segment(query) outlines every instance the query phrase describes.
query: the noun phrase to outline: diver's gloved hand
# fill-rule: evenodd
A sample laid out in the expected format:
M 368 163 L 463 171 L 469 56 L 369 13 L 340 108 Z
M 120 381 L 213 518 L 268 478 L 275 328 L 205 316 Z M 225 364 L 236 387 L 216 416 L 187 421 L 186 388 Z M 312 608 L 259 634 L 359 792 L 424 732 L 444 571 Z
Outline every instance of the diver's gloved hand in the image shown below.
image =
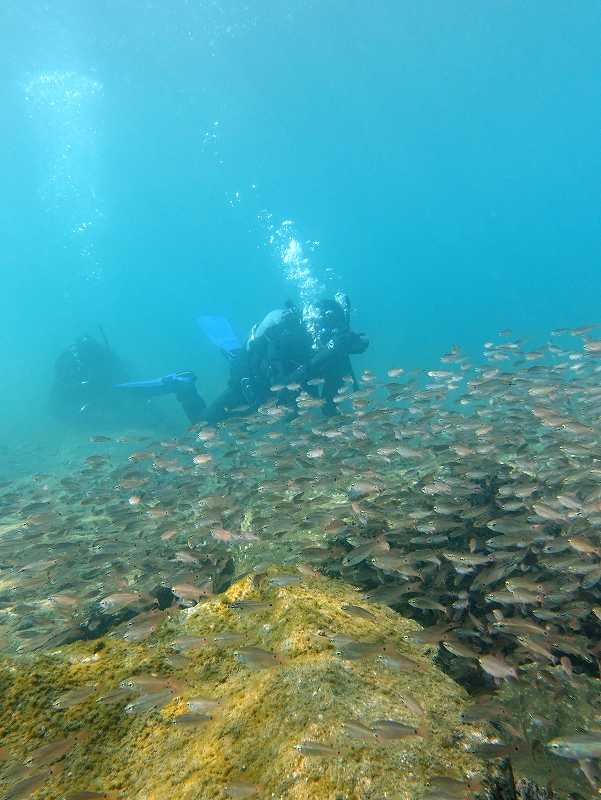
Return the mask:
M 352 354 L 359 354 L 365 352 L 369 346 L 369 341 L 365 335 L 350 331 L 346 331 L 332 339 L 332 349 L 339 353 Z
M 352 346 L 352 354 L 360 354 L 364 352 L 368 349 L 370 343 L 368 338 L 365 334 L 361 333 L 352 333 L 353 340 L 351 344 Z

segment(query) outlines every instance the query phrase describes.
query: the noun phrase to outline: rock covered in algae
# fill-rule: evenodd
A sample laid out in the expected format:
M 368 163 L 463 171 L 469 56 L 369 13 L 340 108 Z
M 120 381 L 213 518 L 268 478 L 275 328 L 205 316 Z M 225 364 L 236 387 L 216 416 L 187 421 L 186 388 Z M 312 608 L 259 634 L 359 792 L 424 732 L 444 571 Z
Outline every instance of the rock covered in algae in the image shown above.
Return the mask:
M 512 721 L 523 736 L 523 744 L 512 758 L 512 770 L 525 784 L 530 780 L 541 786 L 549 786 L 547 796 L 558 798 L 579 797 L 584 798 L 600 796 L 597 786 L 599 778 L 597 765 L 592 771 L 594 789 L 577 760 L 561 758 L 550 752 L 546 745 L 555 738 L 568 737 L 584 732 L 596 731 L 601 710 L 601 698 L 599 692 L 599 679 L 580 673 L 567 675 L 560 665 L 545 664 L 522 667 L 519 681 L 506 682 L 498 695 L 498 700 L 511 714 Z M 539 799 L 532 788 L 529 794 L 523 790 L 523 797 Z M 540 798 L 546 795 L 541 791 Z
M 5 762 L 1 764 L 4 794 L 11 798 L 11 786 L 41 770 L 43 781 L 32 797 L 57 799 L 79 791 L 116 792 L 131 800 L 209 800 L 232 797 L 351 800 L 416 800 L 426 796 L 433 775 L 463 779 L 482 771 L 482 764 L 465 749 L 459 715 L 468 702 L 463 690 L 433 665 L 430 649 L 410 640 L 420 626 L 385 607 L 366 605 L 349 585 L 318 578 L 289 583 L 272 569 L 268 575 L 243 577 L 226 592 L 169 620 L 145 642 L 131 644 L 109 637 L 91 642 L 73 644 L 25 663 L 4 663 L 0 672 L 0 741 Z M 45 755 L 40 765 L 39 748 L 58 741 L 55 756 Z

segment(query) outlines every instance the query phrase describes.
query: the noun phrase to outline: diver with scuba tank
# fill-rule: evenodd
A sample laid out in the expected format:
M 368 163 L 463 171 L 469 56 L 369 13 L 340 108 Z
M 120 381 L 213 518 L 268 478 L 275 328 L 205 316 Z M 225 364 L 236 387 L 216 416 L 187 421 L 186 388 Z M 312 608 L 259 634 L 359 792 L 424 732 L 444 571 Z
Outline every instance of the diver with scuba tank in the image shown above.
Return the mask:
M 230 374 L 227 389 L 207 408 L 196 391 L 194 376 L 189 372 L 190 380 L 185 387 L 178 387 L 176 395 L 192 424 L 204 420 L 212 425 L 242 410 L 255 409 L 273 397 L 273 387 L 281 387 L 279 401 L 285 403 L 292 398 L 286 395 L 285 386 L 296 385 L 313 395 L 318 394 L 324 402 L 322 407 L 324 415 L 329 416 L 338 413 L 334 400 L 347 375 L 357 385 L 349 356 L 365 352 L 369 345 L 368 339 L 362 334 L 353 332 L 350 327 L 350 302 L 346 295 L 340 294 L 334 299 L 326 299 L 319 302 L 305 319 L 297 307 L 288 302 L 283 309 L 270 311 L 261 322 L 254 326 L 244 346 L 228 352 L 230 363 Z
M 89 336 L 82 337 L 58 358 L 55 368 L 54 396 L 58 406 L 84 411 L 93 405 L 110 404 L 108 393 L 116 389 L 145 398 L 155 395 L 174 394 L 191 424 L 205 422 L 212 425 L 231 417 L 254 410 L 276 396 L 279 404 L 292 406 L 297 393 L 303 391 L 322 400 L 323 415 L 330 416 L 338 413 L 334 399 L 347 378 L 357 387 L 350 356 L 365 352 L 369 345 L 367 337 L 350 329 L 350 301 L 346 295 L 338 293 L 334 299 L 325 299 L 310 307 L 305 315 L 291 302 L 267 314 L 252 330 L 245 343 L 240 344 L 228 321 L 220 317 L 200 317 L 199 323 L 208 337 L 220 348 L 229 361 L 229 377 L 226 389 L 208 406 L 196 389 L 196 376 L 190 371 L 176 372 L 153 380 L 116 382 L 123 373 L 122 364 L 105 341 L 104 345 Z

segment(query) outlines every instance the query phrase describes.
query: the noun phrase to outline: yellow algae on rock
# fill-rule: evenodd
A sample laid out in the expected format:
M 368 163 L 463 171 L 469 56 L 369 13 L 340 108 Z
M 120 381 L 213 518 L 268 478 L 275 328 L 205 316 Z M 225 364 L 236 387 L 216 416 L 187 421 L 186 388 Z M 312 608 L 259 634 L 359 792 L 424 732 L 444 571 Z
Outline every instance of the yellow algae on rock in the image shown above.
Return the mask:
M 67 755 L 50 765 L 52 772 L 31 797 L 57 800 L 74 791 L 118 791 L 129 800 L 219 800 L 230 796 L 306 800 L 417 800 L 426 794 L 429 779 L 438 774 L 462 779 L 482 770 L 482 764 L 465 749 L 459 715 L 468 701 L 464 691 L 432 663 L 430 649 L 411 642 L 409 635 L 420 627 L 385 607 L 366 604 L 350 586 L 328 579 L 306 579 L 280 587 L 273 579 L 287 571 L 271 569 L 267 574 L 242 578 L 224 594 L 184 612 L 142 643 L 130 644 L 109 638 L 70 645 L 27 662 L 4 663 L 0 671 L 0 740 L 9 757 L 1 764 L 2 798 L 21 777 L 18 767 L 37 768 L 26 760 L 40 745 L 67 738 Z M 94 687 L 94 694 L 64 711 L 52 707 L 56 698 L 75 687 Z M 126 707 L 150 688 L 162 696 L 161 708 L 128 714 Z M 99 702 L 133 676 L 141 676 L 132 695 Z M 345 604 L 370 610 L 373 620 L 344 611 Z M 406 726 L 378 725 L 379 736 L 370 731 L 376 720 L 393 720 Z M 210 720 L 198 716 L 187 702 L 196 699 Z M 358 721 L 361 725 L 345 727 L 345 721 Z M 203 699 L 220 701 L 203 706 Z

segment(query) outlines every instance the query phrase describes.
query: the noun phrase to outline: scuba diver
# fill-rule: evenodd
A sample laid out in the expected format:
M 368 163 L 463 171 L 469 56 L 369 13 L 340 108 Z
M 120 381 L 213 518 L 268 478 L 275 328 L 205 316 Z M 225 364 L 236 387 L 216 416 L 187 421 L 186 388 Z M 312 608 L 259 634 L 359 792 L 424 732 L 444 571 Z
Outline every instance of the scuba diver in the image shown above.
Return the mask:
M 201 317 L 199 322 L 208 336 L 222 351 L 230 361 L 230 375 L 226 389 L 208 407 L 196 389 L 196 376 L 191 372 L 174 373 L 155 380 L 121 384 L 116 388 L 137 389 L 156 394 L 174 393 L 192 425 L 204 421 L 212 425 L 243 412 L 255 409 L 273 397 L 272 386 L 297 383 L 315 397 L 320 391 L 313 385 L 307 386 L 307 381 L 322 378 L 321 397 L 324 401 L 323 412 L 328 416 L 338 413 L 334 400 L 345 376 L 350 375 L 357 386 L 349 356 L 365 352 L 369 344 L 366 337 L 350 330 L 350 300 L 342 293 L 334 299 L 321 300 L 306 324 L 299 309 L 289 301 L 283 308 L 270 311 L 261 322 L 253 327 L 246 343 L 240 345 L 228 322 L 220 317 Z M 292 402 L 294 394 L 283 391 L 280 402 Z
M 85 335 L 79 338 L 59 355 L 54 366 L 54 376 L 51 394 L 51 403 L 53 411 L 58 417 L 68 420 L 96 418 L 114 405 L 114 396 L 113 387 L 116 381 L 127 379 L 127 371 L 121 359 L 113 352 L 101 328 L 102 342 L 89 335 Z
M 321 388 L 321 397 L 324 401 L 323 412 L 325 416 L 332 416 L 338 413 L 334 400 L 347 375 L 351 378 L 354 390 L 358 388 L 357 380 L 349 356 L 366 352 L 370 342 L 365 335 L 350 330 L 350 300 L 346 294 L 338 293 L 334 299 L 324 299 L 317 304 L 316 315 L 309 320 L 313 341 L 313 349 L 312 356 L 307 363 L 300 366 L 291 378 L 302 384 L 312 379 L 322 378 L 324 382 Z
M 230 374 L 227 389 L 208 407 L 205 418 L 210 425 L 229 417 L 234 409 L 241 407 L 256 408 L 272 397 L 271 387 L 285 382 L 310 358 L 312 342 L 299 310 L 289 301 L 283 309 L 270 311 L 261 322 L 253 327 L 245 346 L 230 355 Z

